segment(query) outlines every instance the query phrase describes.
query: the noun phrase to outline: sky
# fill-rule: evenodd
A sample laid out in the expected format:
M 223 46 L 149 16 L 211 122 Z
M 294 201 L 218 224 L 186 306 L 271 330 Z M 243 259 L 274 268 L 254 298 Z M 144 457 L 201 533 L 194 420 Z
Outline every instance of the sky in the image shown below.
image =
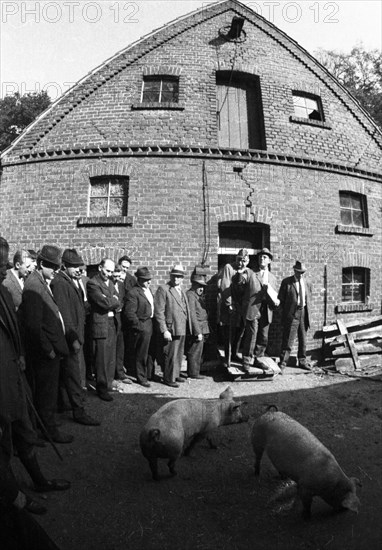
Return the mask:
M 0 0 L 1 14 L 0 71 L 1 97 L 18 92 L 22 94 L 46 90 L 52 99 L 56 99 L 76 82 L 116 53 L 147 34 L 167 23 L 213 2 L 206 0 L 44 0 L 38 1 Z M 312 54 L 319 48 L 349 52 L 353 46 L 362 43 L 368 49 L 382 49 L 382 0 L 339 0 L 333 1 L 315 0 L 242 0 L 243 3 L 276 25 Z

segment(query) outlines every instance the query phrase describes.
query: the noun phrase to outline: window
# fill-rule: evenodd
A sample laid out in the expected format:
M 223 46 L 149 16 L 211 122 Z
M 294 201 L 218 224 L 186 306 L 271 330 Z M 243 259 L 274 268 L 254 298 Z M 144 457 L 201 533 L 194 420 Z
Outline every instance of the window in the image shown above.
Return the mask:
M 362 303 L 366 303 L 366 298 L 368 294 L 369 274 L 369 270 L 361 267 L 351 267 L 342 269 L 342 302 Z
M 348 192 L 340 192 L 340 204 L 341 224 L 345 226 L 362 227 L 367 227 L 366 218 L 366 197 L 360 194 Z
M 259 78 L 252 75 L 245 75 L 228 73 L 223 71 L 217 74 L 217 111 L 218 141 L 219 147 L 223 147 L 243 149 L 266 149 L 262 104 Z
M 90 187 L 90 192 L 88 212 L 88 217 L 120 217 L 127 216 L 128 198 L 129 178 L 118 176 L 99 176 L 91 178 Z
M 177 103 L 179 98 L 179 77 L 155 75 L 153 76 L 145 76 L 143 82 L 141 103 Z
M 218 266 L 219 269 L 227 263 L 234 261 L 239 250 L 245 248 L 248 250 L 250 257 L 250 267 L 255 267 L 254 264 L 255 255 L 264 247 L 270 247 L 270 237 L 269 226 L 265 224 L 236 221 L 224 222 L 219 224 L 219 235 Z
M 323 111 L 321 101 L 319 97 L 308 94 L 297 92 L 293 92 L 293 97 L 294 113 L 295 117 L 303 119 L 318 121 L 324 121 Z

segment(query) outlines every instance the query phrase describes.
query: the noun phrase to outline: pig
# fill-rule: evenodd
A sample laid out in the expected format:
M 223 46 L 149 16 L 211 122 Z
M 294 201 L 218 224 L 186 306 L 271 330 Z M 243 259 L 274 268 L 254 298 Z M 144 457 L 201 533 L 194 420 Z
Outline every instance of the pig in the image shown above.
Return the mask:
M 359 500 L 356 494 L 356 485 L 361 483 L 355 478 L 348 478 L 340 467 L 332 453 L 306 428 L 286 414 L 276 411 L 267 412 L 255 420 L 251 433 L 251 439 L 256 458 L 255 463 L 255 475 L 260 475 L 260 463 L 264 451 L 266 451 L 269 459 L 282 477 L 294 480 L 297 484 L 297 491 L 303 506 L 303 517 L 309 519 L 311 515 L 311 504 L 314 496 L 319 496 L 335 510 L 349 509 L 358 513 Z
M 222 425 L 234 424 L 248 421 L 248 416 L 243 414 L 241 409 L 242 403 L 233 401 L 233 392 L 229 386 L 220 394 L 219 399 L 180 399 L 167 403 L 152 415 L 142 430 L 140 436 L 140 444 L 143 455 L 148 460 L 154 481 L 159 479 L 157 458 L 168 459 L 168 467 L 171 475 L 176 475 L 175 466 L 176 460 L 183 454 L 187 455 L 196 442 L 205 437 L 212 448 L 216 448 L 213 443 L 210 432 Z

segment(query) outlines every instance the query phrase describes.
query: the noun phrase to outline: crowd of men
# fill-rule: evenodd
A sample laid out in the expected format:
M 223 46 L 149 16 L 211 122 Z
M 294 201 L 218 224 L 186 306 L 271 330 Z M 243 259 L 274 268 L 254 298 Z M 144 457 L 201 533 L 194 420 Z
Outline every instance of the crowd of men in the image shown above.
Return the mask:
M 57 412 L 71 410 L 75 422 L 88 426 L 97 426 L 101 423 L 86 412 L 86 390 L 92 386 L 102 401 L 113 401 L 112 392 L 122 384 L 138 384 L 147 389 L 154 380 L 176 389 L 186 378 L 203 379 L 201 372 L 204 345 L 210 332 L 209 319 L 205 298 L 206 276 L 194 270 L 191 276 L 191 286 L 186 292 L 182 286 L 186 273 L 180 263 L 170 269 L 168 282 L 158 287 L 154 295 L 150 288 L 152 277 L 149 267 L 138 267 L 134 276 L 130 273 L 131 259 L 123 255 L 116 264 L 110 257 L 102 259 L 94 276 L 88 279 L 84 260 L 75 249 L 61 250 L 53 245 L 45 245 L 36 253 L 31 250 L 19 250 L 14 255 L 12 265 L 8 265 L 9 247 L 7 241 L 0 237 L 0 332 L 2 357 L 0 365 L 0 495 L 17 507 L 39 514 L 47 510 L 20 491 L 10 468 L 13 447 L 29 473 L 37 491 L 64 490 L 71 486 L 67 480 L 46 480 L 40 469 L 34 447 L 45 445 L 44 440 L 60 444 L 71 443 L 73 436 L 58 430 Z M 298 260 L 293 267 L 294 275 L 283 280 L 279 292 L 276 291 L 276 280 L 270 269 L 273 256 L 265 247 L 258 255 L 258 266 L 254 271 L 248 267 L 249 255 L 247 249 L 240 250 L 235 261 L 224 266 L 218 276 L 218 323 L 223 332 L 226 364 L 235 361 L 240 363 L 244 375 L 251 376 L 251 367 L 257 366 L 266 372 L 267 368 L 260 360 L 266 352 L 273 311 L 281 305 L 283 313 L 283 336 L 280 366 L 283 373 L 295 340 L 298 336 L 298 359 L 300 368 L 310 368 L 306 358 L 306 332 L 309 326 L 308 306 L 310 302 L 311 285 L 304 275 L 306 268 Z M 187 374 L 180 372 L 185 353 L 187 360 Z M 155 376 L 155 366 L 159 366 L 163 377 Z

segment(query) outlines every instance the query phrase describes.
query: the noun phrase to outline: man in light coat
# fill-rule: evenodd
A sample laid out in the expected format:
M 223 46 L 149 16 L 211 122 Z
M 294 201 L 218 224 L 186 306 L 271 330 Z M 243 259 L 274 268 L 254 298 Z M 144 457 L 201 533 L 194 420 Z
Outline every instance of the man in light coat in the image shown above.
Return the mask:
M 190 325 L 190 316 L 188 303 L 186 295 L 181 288 L 185 273 L 182 265 L 178 264 L 173 267 L 170 273 L 170 281 L 157 289 L 154 302 L 154 313 L 163 348 L 164 372 L 163 384 L 175 388 L 179 387 L 179 382 L 184 382 L 180 375 L 187 330 L 191 332 Z
M 33 269 L 32 267 L 33 261 L 28 251 L 26 250 L 18 250 L 13 257 L 13 267 L 7 270 L 6 277 L 2 283 L 9 291 L 12 297 L 17 312 L 22 300 L 22 294 L 26 278 Z
M 279 301 L 276 292 L 277 284 L 275 276 L 269 270 L 273 257 L 269 249 L 263 248 L 258 255 L 258 269 L 251 273 L 244 297 L 243 302 L 243 317 L 245 320 L 245 329 L 243 341 L 243 369 L 247 373 L 252 365 L 253 357 L 255 355 L 254 366 L 258 367 L 265 371 L 269 370 L 261 363 L 257 363 L 257 358 L 264 356 L 268 342 L 268 336 L 269 328 L 273 318 L 273 309 L 279 305 Z

